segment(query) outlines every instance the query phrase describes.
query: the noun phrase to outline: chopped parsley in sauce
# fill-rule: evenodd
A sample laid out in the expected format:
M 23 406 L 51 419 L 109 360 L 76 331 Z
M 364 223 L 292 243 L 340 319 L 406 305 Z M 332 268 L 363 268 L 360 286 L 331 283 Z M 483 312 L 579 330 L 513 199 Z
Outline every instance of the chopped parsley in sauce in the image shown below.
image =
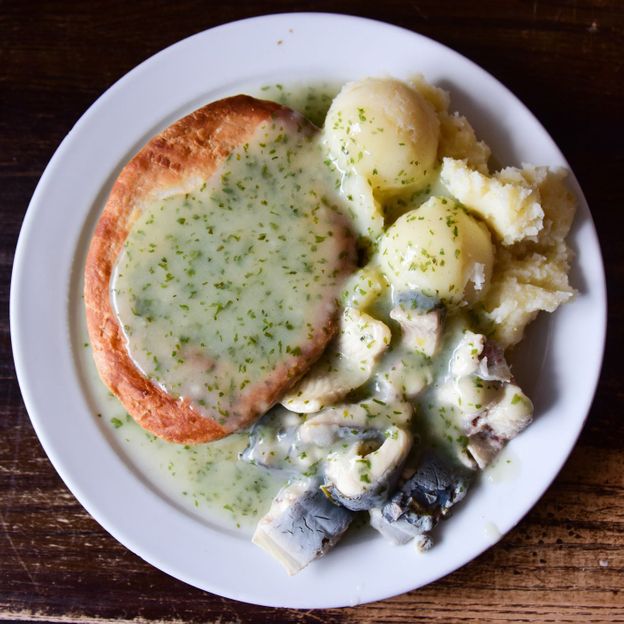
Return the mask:
M 246 387 L 263 381 L 287 355 L 298 356 L 312 337 L 317 316 L 331 307 L 341 288 L 336 259 L 340 250 L 334 239 L 336 223 L 326 197 L 332 183 L 326 179 L 317 137 L 304 128 L 275 120 L 261 125 L 251 141 L 234 150 L 216 174 L 193 192 L 173 195 L 156 201 L 145 207 L 130 233 L 115 270 L 112 287 L 113 303 L 124 330 L 130 355 L 146 376 L 163 386 L 171 395 L 188 398 L 200 413 L 214 415 L 206 406 L 216 409 L 220 423 L 228 422 L 235 400 Z

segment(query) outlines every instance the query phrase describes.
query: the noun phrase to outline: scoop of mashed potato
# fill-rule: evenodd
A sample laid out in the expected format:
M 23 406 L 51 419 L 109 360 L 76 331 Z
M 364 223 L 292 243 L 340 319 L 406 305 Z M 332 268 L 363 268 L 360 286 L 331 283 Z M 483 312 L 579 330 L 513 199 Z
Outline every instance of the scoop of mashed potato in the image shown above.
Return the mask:
M 353 171 L 367 180 L 375 195 L 388 195 L 405 190 L 417 190 L 425 186 L 434 169 L 437 155 L 439 132 L 439 121 L 432 106 L 419 92 L 400 81 L 393 79 L 370 78 L 346 84 L 334 100 L 327 114 L 324 129 L 324 143 L 336 165 L 344 174 Z
M 474 130 L 468 120 L 457 112 L 449 112 L 450 100 L 450 94 L 444 90 L 427 82 L 422 75 L 417 75 L 410 80 L 410 85 L 420 93 L 433 107 L 440 121 L 440 135 L 438 149 L 438 158 L 440 162 L 445 156 L 460 160 L 465 160 L 470 167 L 484 174 L 489 172 L 488 164 L 491 154 L 490 148 L 482 141 L 478 140 Z
M 539 195 L 544 214 L 543 227 L 535 240 L 525 240 L 510 246 L 499 248 L 490 290 L 481 303 L 484 326 L 504 349 L 514 345 L 521 340 L 526 326 L 542 311 L 554 312 L 558 306 L 572 299 L 576 291 L 570 284 L 568 278 L 572 257 L 572 253 L 565 241 L 573 220 L 576 206 L 575 199 L 565 183 L 565 170 L 525 165 L 521 170 L 508 168 L 505 172 L 508 179 L 519 179 L 535 188 Z
M 481 298 L 489 286 L 494 260 L 494 248 L 487 227 L 468 214 L 453 200 L 439 197 L 432 197 L 418 208 L 406 213 L 395 222 L 381 239 L 379 251 L 379 264 L 396 292 L 416 291 L 438 298 L 449 304 L 473 303 Z
M 542 228 L 544 212 L 540 204 L 539 190 L 526 182 L 515 168 L 505 168 L 492 176 L 488 176 L 470 168 L 467 162 L 445 157 L 441 171 L 441 179 L 452 195 L 484 219 L 501 240 L 503 245 L 509 245 L 527 238 L 535 238 Z

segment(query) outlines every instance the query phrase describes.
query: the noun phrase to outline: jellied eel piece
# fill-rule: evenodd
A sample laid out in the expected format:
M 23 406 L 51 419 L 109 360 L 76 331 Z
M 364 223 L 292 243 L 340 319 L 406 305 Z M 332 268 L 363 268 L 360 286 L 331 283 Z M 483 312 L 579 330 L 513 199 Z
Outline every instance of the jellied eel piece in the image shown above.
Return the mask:
M 332 548 L 349 526 L 354 514 L 343 507 L 331 502 L 319 488 L 319 481 L 312 479 L 303 479 L 294 482 L 281 490 L 274 500 L 268 513 L 259 521 L 252 541 L 266 551 L 285 567 L 289 575 L 295 574 Z
M 381 515 L 376 512 L 371 515 L 371 525 L 394 543 L 406 543 L 410 535 L 419 537 L 418 543 L 422 550 L 432 545 L 427 535 L 436 525 L 441 518 L 447 515 L 452 507 L 464 498 L 470 482 L 471 473 L 455 465 L 441 455 L 428 452 L 421 459 L 417 469 L 410 477 L 405 479 L 381 510 Z M 411 524 L 411 529 L 406 528 Z

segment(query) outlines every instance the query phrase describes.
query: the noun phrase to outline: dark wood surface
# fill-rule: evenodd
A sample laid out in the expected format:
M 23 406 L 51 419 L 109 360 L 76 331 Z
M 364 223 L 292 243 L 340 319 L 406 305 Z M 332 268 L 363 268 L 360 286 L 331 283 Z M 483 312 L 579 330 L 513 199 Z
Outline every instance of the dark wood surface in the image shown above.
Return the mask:
M 345 623 L 434 621 L 445 622 L 624 622 L 624 430 L 622 377 L 624 258 L 624 132 L 624 4 L 621 0 L 505 2 L 494 0 L 455 2 L 370 0 L 297 3 L 282 1 L 199 2 L 118 2 L 0 2 L 0 620 L 176 622 L 312 622 Z M 143 562 L 115 541 L 82 509 L 57 476 L 38 442 L 22 403 L 11 356 L 8 314 L 10 275 L 15 244 L 27 205 L 45 165 L 66 133 L 97 96 L 139 62 L 179 39 L 218 24 L 248 16 L 295 10 L 320 10 L 365 15 L 409 28 L 449 45 L 483 66 L 512 89 L 539 117 L 571 162 L 591 206 L 603 247 L 609 287 L 609 334 L 602 376 L 589 418 L 580 440 L 560 476 L 527 517 L 498 544 L 475 561 L 431 586 L 385 601 L 348 609 L 303 612 L 256 607 L 224 599 L 184 585 Z

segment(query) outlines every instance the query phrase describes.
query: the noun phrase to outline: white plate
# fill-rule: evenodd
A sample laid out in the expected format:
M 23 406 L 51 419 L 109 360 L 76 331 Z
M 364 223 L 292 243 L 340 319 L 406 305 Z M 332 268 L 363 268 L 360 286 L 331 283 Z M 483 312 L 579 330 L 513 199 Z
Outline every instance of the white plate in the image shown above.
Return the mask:
M 119 541 L 156 567 L 192 585 L 226 597 L 263 605 L 297 607 L 336 607 L 385 598 L 429 583 L 465 564 L 496 541 L 522 518 L 553 480 L 574 445 L 592 401 L 602 360 L 606 320 L 604 273 L 597 238 L 586 202 L 573 176 L 571 182 L 581 203 L 571 239 L 578 254 L 571 279 L 581 294 L 551 318 L 543 316 L 532 329 L 515 365 L 521 381 L 535 401 L 537 418 L 533 425 L 509 446 L 516 469 L 504 479 L 483 479 L 452 518 L 441 525 L 434 549 L 421 556 L 411 547 L 392 547 L 379 537 L 351 539 L 292 579 L 249 541 L 208 525 L 181 510 L 144 482 L 110 443 L 93 414 L 87 390 L 80 384 L 76 350 L 80 347 L 71 307 L 76 301 L 83 254 L 94 221 L 120 168 L 149 137 L 192 109 L 217 98 L 269 83 L 312 80 L 344 81 L 376 74 L 406 78 L 418 72 L 452 92 L 452 106 L 465 114 L 504 164 L 531 163 L 569 166 L 553 141 L 532 114 L 501 83 L 456 52 L 417 34 L 374 21 L 328 14 L 288 14 L 256 18 L 225 25 L 188 38 L 147 60 L 108 90 L 83 116 L 57 150 L 40 181 L 27 212 L 16 253 L 11 293 L 11 324 L 15 362 L 24 400 L 36 431 L 59 475 L 92 516 Z

